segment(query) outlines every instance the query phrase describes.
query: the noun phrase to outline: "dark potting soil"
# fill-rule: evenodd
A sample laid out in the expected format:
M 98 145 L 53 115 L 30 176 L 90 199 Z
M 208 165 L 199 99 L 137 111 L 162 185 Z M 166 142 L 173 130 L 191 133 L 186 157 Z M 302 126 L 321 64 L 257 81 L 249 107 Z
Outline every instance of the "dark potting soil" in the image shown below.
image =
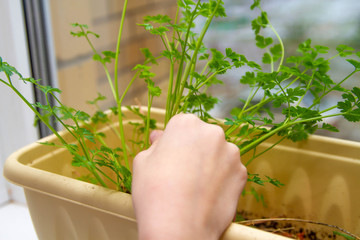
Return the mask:
M 290 221 L 264 221 L 264 222 L 253 224 L 244 224 L 246 225 L 255 227 L 259 229 L 277 234 L 294 239 L 303 240 L 344 240 L 345 238 L 341 236 L 334 233 L 334 232 L 340 232 L 339 230 L 325 226 L 323 226 L 307 223 L 298 222 Z M 240 212 L 237 219 L 249 220 L 256 219 L 267 219 L 267 217 L 257 217 L 250 214 L 246 212 Z M 279 218 L 286 218 L 286 216 L 279 216 Z

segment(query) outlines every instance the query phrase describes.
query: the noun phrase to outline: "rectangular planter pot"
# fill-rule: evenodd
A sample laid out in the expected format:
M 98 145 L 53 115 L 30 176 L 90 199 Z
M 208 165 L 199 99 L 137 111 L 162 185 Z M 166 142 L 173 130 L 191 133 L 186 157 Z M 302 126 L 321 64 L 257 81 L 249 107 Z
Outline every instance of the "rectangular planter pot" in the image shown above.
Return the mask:
M 248 168 L 251 173 L 257 173 L 267 175 L 278 179 L 287 185 L 281 188 L 254 186 L 264 197 L 267 207 L 257 202 L 251 196 L 240 199 L 239 210 L 252 217 L 271 217 L 284 216 L 315 220 L 337 225 L 355 233 L 360 233 L 360 210 L 358 202 L 360 195 L 360 189 L 358 185 L 360 178 L 360 143 L 332 139 L 321 137 L 312 137 L 305 142 L 293 143 L 286 141 L 257 159 Z M 11 155 L 6 162 L 4 169 L 4 175 L 11 182 L 23 187 L 34 226 L 40 240 L 62 239 L 71 240 L 113 240 L 117 239 L 130 240 L 137 239 L 137 228 L 131 200 L 131 195 L 74 179 L 84 171 L 71 165 L 72 156 L 65 150 L 33 143 Z M 222 237 L 227 240 L 244 239 L 287 239 L 280 236 L 237 224 L 232 224 Z M 120 144 L 108 126 L 102 126 L 107 134 L 107 141 L 115 146 Z M 140 121 L 134 114 L 124 109 L 125 118 L 124 125 L 132 126 L 128 122 Z M 154 109 L 151 116 L 160 123 L 163 121 L 164 111 L 159 109 Z M 57 141 L 56 136 L 48 136 L 44 141 Z M 61 132 L 65 138 L 70 139 L 69 133 Z M 272 143 L 267 141 L 264 146 Z M 247 156 L 243 156 L 245 162 Z

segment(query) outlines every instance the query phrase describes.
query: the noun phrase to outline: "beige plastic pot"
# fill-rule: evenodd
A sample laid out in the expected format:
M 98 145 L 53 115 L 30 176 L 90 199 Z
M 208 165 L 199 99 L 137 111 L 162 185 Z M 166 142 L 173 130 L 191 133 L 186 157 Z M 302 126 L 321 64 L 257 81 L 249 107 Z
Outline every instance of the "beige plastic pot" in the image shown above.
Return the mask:
M 11 155 L 6 162 L 4 169 L 4 175 L 9 181 L 24 187 L 25 194 L 35 229 L 40 240 L 62 239 L 71 240 L 90 240 L 94 239 L 111 240 L 119 239 L 130 240 L 137 239 L 137 228 L 130 195 L 74 179 L 85 172 L 71 166 L 71 157 L 69 153 L 61 149 L 34 143 Z M 239 209 L 246 214 L 256 217 L 283 216 L 304 218 L 336 224 L 355 233 L 360 233 L 360 210 L 357 203 L 360 196 L 360 189 L 357 185 L 360 179 L 360 143 L 336 140 L 319 137 L 312 137 L 307 142 L 296 144 L 286 142 L 265 154 L 249 167 L 250 172 L 264 174 L 277 178 L 287 185 L 282 188 L 259 188 L 258 192 L 264 195 L 267 202 L 267 208 L 250 198 L 242 198 L 239 203 Z M 252 228 L 232 223 L 222 238 L 229 240 L 241 239 L 288 239 L 283 237 Z M 133 114 L 124 108 L 126 130 L 130 131 L 131 126 L 129 122 L 135 122 L 140 120 Z M 119 144 L 108 126 L 102 126 L 107 134 L 108 142 L 115 146 Z M 161 123 L 165 112 L 155 108 L 152 112 L 152 117 Z M 44 141 L 57 141 L 56 136 L 48 136 Z M 62 132 L 63 138 L 71 139 L 67 133 Z

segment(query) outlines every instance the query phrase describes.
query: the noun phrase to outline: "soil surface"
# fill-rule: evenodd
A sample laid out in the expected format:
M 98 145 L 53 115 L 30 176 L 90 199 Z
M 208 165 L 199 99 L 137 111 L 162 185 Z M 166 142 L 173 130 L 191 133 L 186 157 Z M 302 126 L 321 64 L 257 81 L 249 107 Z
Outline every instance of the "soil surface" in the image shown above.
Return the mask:
M 347 239 L 333 232 L 342 232 L 332 227 L 317 225 L 318 224 L 289 221 L 266 221 L 267 217 L 257 217 L 245 212 L 239 212 L 237 218 L 238 222 L 241 222 L 240 218 L 241 219 L 250 221 L 254 219 L 264 219 L 264 222 L 258 222 L 253 224 L 249 223 L 243 224 L 249 226 L 253 226 L 260 229 L 294 239 L 303 240 L 342 240 Z M 281 216 L 281 218 L 286 218 L 286 216 Z

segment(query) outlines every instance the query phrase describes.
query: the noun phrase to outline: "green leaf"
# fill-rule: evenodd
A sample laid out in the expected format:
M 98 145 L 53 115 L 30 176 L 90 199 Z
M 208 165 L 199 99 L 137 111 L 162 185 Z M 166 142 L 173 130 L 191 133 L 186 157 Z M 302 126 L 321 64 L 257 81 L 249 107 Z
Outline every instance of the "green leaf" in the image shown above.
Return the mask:
M 355 87 L 350 91 L 359 99 L 360 99 L 360 88 L 356 87 Z
M 86 29 L 90 28 L 88 26 L 88 25 L 85 24 L 73 23 L 72 22 L 71 26 L 76 27 L 82 27 Z
M 336 50 L 340 53 L 338 54 L 342 57 L 345 57 L 353 54 L 354 49 L 353 48 L 343 44 L 339 45 L 336 48 Z
M 61 90 L 60 89 L 49 86 L 44 86 L 39 84 L 35 85 L 37 86 L 37 88 L 46 94 L 51 94 L 55 92 L 57 93 L 61 93 Z
M 346 112 L 350 110 L 351 110 L 352 106 L 351 102 L 349 100 L 345 100 L 347 101 L 340 102 L 339 101 L 337 106 L 339 110 L 340 108 L 341 112 Z M 344 99 L 344 94 L 343 97 Z
M 268 53 L 264 53 L 264 55 L 262 59 L 262 62 L 265 64 L 270 64 L 272 62 L 272 58 L 270 54 Z
M 100 147 L 100 151 L 111 154 L 114 154 L 114 151 L 110 148 L 106 146 L 103 145 Z
M 3 62 L 2 58 L 0 58 L 0 72 L 4 72 L 6 75 L 11 76 L 14 74 L 18 75 L 22 80 L 22 76 L 16 69 L 16 68 L 10 65 L 6 62 Z
M 320 128 L 326 130 L 333 132 L 339 132 L 339 130 L 335 127 L 327 123 L 323 123 L 322 127 Z
M 257 70 L 261 70 L 261 66 L 255 62 L 253 61 L 249 61 L 247 64 L 249 67 L 259 69 Z
M 56 144 L 51 142 L 46 141 L 44 142 L 38 142 L 39 144 L 49 146 L 58 146 Z
M 79 167 L 83 167 L 87 168 L 88 166 L 85 156 L 82 156 L 78 154 L 74 154 L 73 157 L 72 166 Z
M 195 4 L 196 3 L 191 0 L 178 0 L 177 2 L 179 7 L 186 9 L 191 9 L 191 6 L 197 5 Z
M 75 118 L 81 121 L 88 121 L 90 119 L 90 115 L 85 112 L 81 111 L 77 111 L 74 116 Z
M 137 64 L 132 70 L 132 71 L 137 70 L 145 70 L 146 71 L 151 69 L 151 67 L 146 65 L 141 64 Z
M 266 27 L 268 23 L 267 17 L 267 13 L 265 12 L 261 12 L 261 15 L 257 18 L 252 21 L 252 28 L 254 31 L 256 36 L 257 35 L 258 35 L 260 31 L 262 28 L 266 28 Z
M 86 34 L 86 35 L 90 35 L 88 34 L 95 36 L 97 38 L 101 37 L 100 36 L 100 35 L 95 33 L 91 31 L 87 31 Z
M 74 144 L 66 144 L 64 145 L 66 149 L 67 148 L 69 152 L 72 152 L 70 153 L 74 154 L 79 150 L 79 146 L 78 146 Z
M 244 124 L 246 125 L 242 126 L 238 134 L 236 135 L 240 136 L 245 137 L 249 135 L 249 124 Z
M 206 53 L 204 54 L 199 57 L 199 60 L 208 60 L 210 55 L 211 54 Z
M 161 35 L 165 34 L 165 33 L 170 31 L 169 28 L 168 28 L 164 26 L 160 26 L 160 27 L 152 29 L 151 31 L 150 29 L 150 33 L 154 34 L 155 35 Z
M 34 107 L 44 110 L 48 111 L 52 111 L 52 107 L 48 104 L 44 105 L 39 102 L 37 102 L 33 104 Z
M 163 23 L 169 23 L 173 20 L 167 15 L 163 15 L 159 14 L 155 16 L 145 16 L 144 19 L 144 23 L 148 23 L 150 22 L 162 24 Z
M 94 134 L 87 129 L 83 128 L 77 128 L 75 132 L 81 137 L 83 137 L 94 143 L 95 143 L 95 139 Z
M 254 2 L 251 6 L 250 9 L 253 10 L 257 7 L 260 7 L 261 0 L 254 0 Z
M 153 96 L 157 96 L 157 97 L 161 95 L 161 91 L 160 87 L 155 86 L 155 83 L 149 79 L 146 80 L 147 84 L 148 82 L 148 87 L 147 85 L 150 95 Z
M 103 112 L 101 111 L 96 111 L 94 115 L 91 117 L 91 121 L 95 123 L 101 122 L 104 123 L 108 122 L 109 120 L 108 116 Z
M 328 53 L 329 48 L 325 46 L 317 45 L 314 46 L 314 47 L 318 53 L 320 53 L 324 54 Z
M 102 55 L 96 54 L 93 55 L 93 60 L 96 61 L 100 61 L 98 62 L 104 63 L 104 61 L 102 57 L 100 56 Z
M 272 53 L 273 57 L 273 61 L 277 61 L 282 55 L 282 50 L 283 52 L 281 45 L 279 44 L 278 44 L 274 45 L 274 46 L 270 48 L 270 52 Z
M 247 181 L 249 182 L 253 182 L 259 185 L 264 186 L 264 182 L 265 183 L 259 176 L 259 174 L 252 174 L 248 173 L 248 177 Z
M 355 67 L 356 71 L 360 71 L 360 62 L 352 59 L 346 59 L 346 61 L 347 61 Z
M 192 92 L 190 96 L 187 99 L 188 107 L 189 111 L 191 109 L 198 109 L 200 108 L 206 110 L 204 111 L 208 111 L 210 110 L 214 107 L 217 102 L 218 104 L 218 99 L 211 96 L 209 96 L 205 93 L 203 93 L 199 94 L 195 92 Z
M 344 113 L 344 118 L 351 122 L 359 122 L 360 120 L 360 108 L 359 108 L 349 111 L 345 114 Z
M 156 60 L 156 59 L 148 48 L 142 48 L 140 49 L 143 54 L 145 57 L 145 61 L 146 61 L 150 62 L 154 64 L 158 64 Z
M 298 51 L 305 53 L 311 50 L 312 50 L 311 45 L 311 39 L 307 39 L 307 40 L 300 44 L 298 48 Z
M 144 23 L 146 24 L 136 24 L 139 26 L 143 26 L 145 30 L 149 31 L 153 29 L 154 29 L 153 25 L 152 25 L 148 23 Z
M 273 43 L 273 39 L 270 37 L 266 38 L 260 35 L 256 35 L 256 39 L 255 37 L 256 42 L 256 46 L 258 46 L 260 48 L 265 48 Z
M 272 178 L 268 176 L 264 176 L 266 177 L 268 182 L 273 185 L 277 187 L 280 187 L 285 185 L 278 180 L 273 178 Z
M 88 104 L 95 105 L 100 101 L 102 101 L 106 100 L 106 96 L 105 96 L 100 93 L 98 93 L 98 96 L 93 100 L 91 100 L 87 101 Z
M 102 53 L 105 57 L 113 59 L 115 59 L 116 55 L 116 52 L 112 51 L 103 51 Z
M 319 111 L 315 110 L 312 110 L 304 107 L 296 106 L 290 106 L 290 108 L 284 108 L 282 111 L 282 113 L 288 116 L 293 117 L 305 119 L 315 118 L 320 116 Z

